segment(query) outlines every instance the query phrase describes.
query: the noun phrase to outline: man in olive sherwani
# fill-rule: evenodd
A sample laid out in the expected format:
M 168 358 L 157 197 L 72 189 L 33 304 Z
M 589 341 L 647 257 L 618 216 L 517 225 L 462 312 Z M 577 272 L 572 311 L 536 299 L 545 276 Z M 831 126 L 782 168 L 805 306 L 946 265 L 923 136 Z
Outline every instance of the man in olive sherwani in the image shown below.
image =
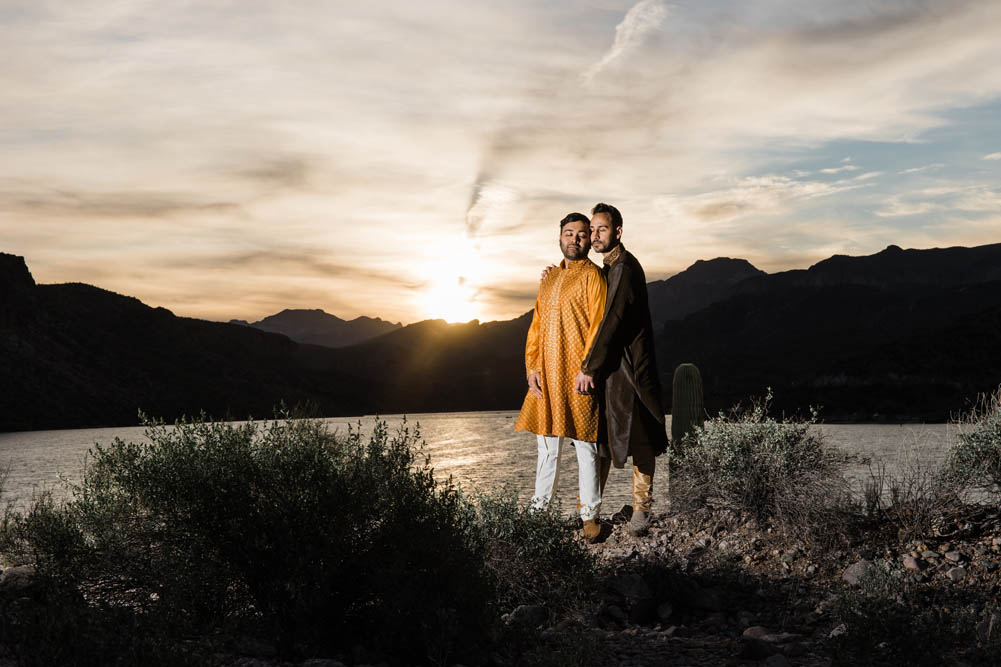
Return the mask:
M 607 283 L 607 295 L 604 315 L 596 337 L 576 379 L 576 390 L 585 393 L 593 392 L 596 381 L 604 384 L 605 412 L 611 463 L 621 469 L 630 455 L 633 463 L 633 515 L 627 527 L 632 535 L 641 535 L 647 533 L 652 502 L 655 457 L 666 451 L 668 443 L 654 348 L 653 329 L 648 302 L 645 274 L 639 262 L 621 243 L 623 222 L 620 212 L 613 206 L 599 202 L 593 209 L 590 224 L 592 249 L 602 254 Z M 608 468 L 606 464 L 602 469 L 601 488 L 607 478 Z

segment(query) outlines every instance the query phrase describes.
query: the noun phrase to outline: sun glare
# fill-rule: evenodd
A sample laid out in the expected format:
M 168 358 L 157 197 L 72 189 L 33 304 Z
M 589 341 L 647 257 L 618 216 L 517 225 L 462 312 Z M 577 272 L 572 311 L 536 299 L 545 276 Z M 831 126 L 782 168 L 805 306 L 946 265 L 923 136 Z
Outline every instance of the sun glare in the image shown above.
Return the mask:
M 449 322 L 466 322 L 477 317 L 477 305 L 475 301 L 475 291 L 466 284 L 462 277 L 456 276 L 450 280 L 435 280 L 421 299 L 424 312 L 428 317 L 436 319 L 443 319 Z
M 467 240 L 448 254 L 446 258 L 425 266 L 422 275 L 427 282 L 425 289 L 418 296 L 419 307 L 425 317 L 433 319 L 443 319 L 449 322 L 466 322 L 480 317 L 481 306 L 477 298 L 478 286 L 482 268 L 477 248 Z

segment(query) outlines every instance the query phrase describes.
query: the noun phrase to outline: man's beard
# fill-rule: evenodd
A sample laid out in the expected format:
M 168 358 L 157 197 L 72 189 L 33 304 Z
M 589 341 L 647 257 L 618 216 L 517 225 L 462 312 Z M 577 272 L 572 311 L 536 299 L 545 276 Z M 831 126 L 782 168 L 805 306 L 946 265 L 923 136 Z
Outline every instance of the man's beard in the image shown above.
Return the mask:
M 572 246 L 568 245 L 566 246 L 560 246 L 565 259 L 572 260 L 578 260 L 587 255 L 587 250 L 579 246 Z
M 617 243 L 616 239 L 610 239 L 607 245 L 601 241 L 592 242 L 592 248 L 594 248 L 596 252 L 604 254 L 612 250 L 616 247 Z

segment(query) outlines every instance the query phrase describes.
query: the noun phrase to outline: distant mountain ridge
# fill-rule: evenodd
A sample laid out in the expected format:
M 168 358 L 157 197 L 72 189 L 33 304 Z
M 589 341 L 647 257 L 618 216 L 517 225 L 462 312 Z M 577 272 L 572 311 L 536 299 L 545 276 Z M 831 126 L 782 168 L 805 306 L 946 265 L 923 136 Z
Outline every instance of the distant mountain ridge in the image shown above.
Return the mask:
M 692 362 L 699 365 L 707 382 L 707 407 L 715 411 L 773 387 L 778 408 L 791 410 L 822 404 L 826 417 L 853 420 L 946 420 L 979 393 L 993 390 L 1001 381 L 1001 335 L 995 325 L 1001 322 L 1001 243 L 970 248 L 906 250 L 893 246 L 873 255 L 861 257 L 836 256 L 805 269 L 751 277 L 734 285 L 721 299 L 679 321 L 667 321 L 657 340 L 662 381 L 669 387 L 671 371 L 677 363 Z
M 904 250 L 892 244 L 881 252 L 866 256 L 836 255 L 821 261 L 804 270 L 792 270 L 763 276 L 740 283 L 738 292 L 754 292 L 780 283 L 784 286 L 817 287 L 840 285 L 861 285 L 873 287 L 890 287 L 904 285 L 942 287 L 976 284 L 1001 280 L 1001 243 L 971 247 L 960 247 Z
M 402 324 L 388 322 L 381 319 L 362 316 L 348 321 L 319 309 L 286 309 L 252 324 L 242 320 L 230 320 L 234 324 L 242 324 L 265 331 L 284 334 L 296 342 L 319 345 L 335 348 L 356 344 L 401 328 Z
M 267 416 L 277 402 L 313 404 L 319 414 L 330 416 L 518 408 L 525 396 L 523 349 L 531 313 L 502 322 L 454 324 L 431 320 L 403 327 L 367 318 L 351 321 L 391 330 L 352 345 L 334 348 L 304 343 L 254 327 L 176 317 L 166 309 L 149 307 L 137 300 L 84 284 L 36 285 L 22 258 L 0 253 L 0 422 L 0 430 L 135 424 L 137 409 L 168 420 L 205 411 L 217 417 Z M 668 408 L 673 369 L 679 362 L 697 362 L 706 382 L 706 405 L 711 413 L 772 387 L 779 410 L 801 410 L 810 405 L 822 405 L 824 419 L 944 421 L 981 392 L 993 390 L 1001 380 L 1001 243 L 971 248 L 904 250 L 894 247 L 866 257 L 832 257 L 806 269 L 766 274 L 741 259 L 720 258 L 697 263 L 671 278 L 648 284 L 654 319 L 664 324 L 657 332 L 658 363 Z M 279 324 L 307 336 L 311 325 L 326 326 L 339 319 L 320 311 L 287 311 L 273 315 Z
M 652 317 L 656 328 L 661 328 L 666 321 L 682 319 L 689 314 L 697 311 L 723 298 L 734 286 L 751 277 L 767 275 L 745 259 L 717 258 L 708 261 L 699 260 L 685 270 L 667 279 L 648 283 L 648 296 Z
M 374 406 L 349 388 L 347 381 L 334 370 L 318 376 L 314 371 L 332 351 L 322 347 L 299 345 L 282 336 L 246 327 L 177 317 L 165 308 L 152 308 L 135 299 L 84 284 L 36 285 L 22 258 L 0 252 L 0 404 L 0 431 L 136 424 L 138 410 L 170 420 L 182 415 L 197 416 L 202 410 L 216 417 L 267 417 L 282 400 L 290 406 L 308 403 L 327 414 L 372 412 Z

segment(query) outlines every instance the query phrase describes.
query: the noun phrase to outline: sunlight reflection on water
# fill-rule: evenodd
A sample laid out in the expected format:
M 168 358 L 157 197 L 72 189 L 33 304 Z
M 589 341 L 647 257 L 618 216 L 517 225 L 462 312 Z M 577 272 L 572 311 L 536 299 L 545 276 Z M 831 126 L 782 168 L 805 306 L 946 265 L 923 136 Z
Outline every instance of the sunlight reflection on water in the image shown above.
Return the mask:
M 434 413 L 406 416 L 406 427 L 412 430 L 418 426 L 437 478 L 443 479 L 450 475 L 464 488 L 489 490 L 510 483 L 523 501 L 530 497 L 534 483 L 536 452 L 535 436 L 513 430 L 517 411 Z M 10 467 L 4 497 L 23 504 L 36 492 L 48 489 L 60 496 L 63 492 L 57 481 L 60 474 L 71 480 L 78 479 L 87 450 L 95 443 L 109 444 L 115 437 L 138 442 L 143 440 L 143 429 L 139 427 L 0 433 L 0 464 Z M 896 425 L 836 424 L 815 426 L 829 444 L 846 451 L 886 462 L 890 470 L 915 463 L 926 464 L 940 461 L 955 434 L 955 427 L 943 424 L 917 425 Z M 605 514 L 610 513 L 631 502 L 631 470 L 612 468 L 603 503 Z M 567 509 L 573 509 L 577 494 L 576 457 L 568 446 L 562 454 L 559 495 Z M 366 437 L 371 432 L 376 416 L 325 419 L 332 431 L 347 433 L 349 427 L 360 428 Z M 382 415 L 392 433 L 404 424 L 404 415 Z M 664 497 L 662 470 L 655 478 L 655 499 Z M 866 467 L 855 464 L 847 472 L 856 477 L 866 474 Z M 656 461 L 661 469 L 666 461 L 662 456 Z

